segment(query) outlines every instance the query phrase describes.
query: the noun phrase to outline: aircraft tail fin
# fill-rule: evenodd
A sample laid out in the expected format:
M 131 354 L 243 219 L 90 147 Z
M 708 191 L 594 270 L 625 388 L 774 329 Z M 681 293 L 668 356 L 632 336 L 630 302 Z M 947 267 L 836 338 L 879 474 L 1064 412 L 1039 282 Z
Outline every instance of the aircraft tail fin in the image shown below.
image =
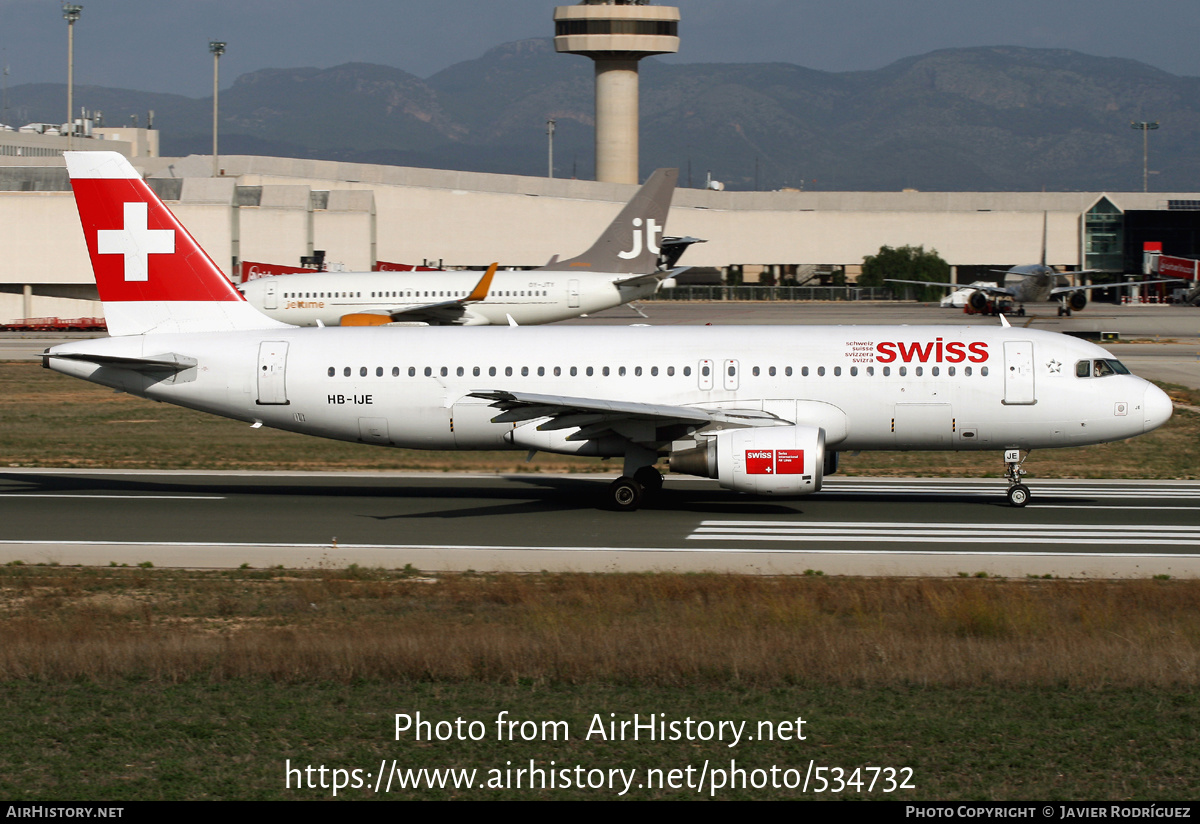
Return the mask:
M 154 333 L 223 331 L 288 327 L 255 310 L 151 189 L 124 156 L 115 152 L 75 152 L 64 153 L 91 262 L 110 334 L 115 336 Z
M 657 270 L 661 242 L 671 201 L 678 177 L 678 169 L 659 169 L 651 175 L 590 249 L 576 257 L 550 263 L 541 270 L 554 271 L 599 272 L 632 275 L 651 274 Z

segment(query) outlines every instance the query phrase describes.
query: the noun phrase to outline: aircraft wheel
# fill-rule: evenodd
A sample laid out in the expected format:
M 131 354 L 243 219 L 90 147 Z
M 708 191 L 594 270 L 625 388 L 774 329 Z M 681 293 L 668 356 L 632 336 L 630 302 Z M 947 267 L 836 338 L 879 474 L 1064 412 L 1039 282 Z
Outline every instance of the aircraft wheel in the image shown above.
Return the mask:
M 608 491 L 611 505 L 618 511 L 634 511 L 639 508 L 644 494 L 643 487 L 635 480 L 628 477 L 622 476 L 611 484 Z
M 648 493 L 654 493 L 660 491 L 663 486 L 663 476 L 654 466 L 647 466 L 638 469 L 633 476 L 633 480 L 642 486 L 643 490 Z
M 1024 507 L 1028 502 L 1030 498 L 1030 490 L 1025 484 L 1017 484 L 1010 487 L 1007 492 L 1007 497 L 1010 504 L 1015 507 Z

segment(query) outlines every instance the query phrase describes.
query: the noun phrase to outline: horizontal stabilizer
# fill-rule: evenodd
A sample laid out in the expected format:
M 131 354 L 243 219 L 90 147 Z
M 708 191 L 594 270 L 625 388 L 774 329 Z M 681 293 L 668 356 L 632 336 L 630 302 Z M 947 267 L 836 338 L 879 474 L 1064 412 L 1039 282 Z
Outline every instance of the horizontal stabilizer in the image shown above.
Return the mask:
M 198 364 L 195 358 L 170 353 L 149 357 L 129 357 L 94 354 L 83 352 L 65 352 L 52 354 L 48 351 L 42 355 L 44 364 L 50 357 L 93 363 L 97 365 L 123 369 L 140 372 L 180 372 L 194 367 Z

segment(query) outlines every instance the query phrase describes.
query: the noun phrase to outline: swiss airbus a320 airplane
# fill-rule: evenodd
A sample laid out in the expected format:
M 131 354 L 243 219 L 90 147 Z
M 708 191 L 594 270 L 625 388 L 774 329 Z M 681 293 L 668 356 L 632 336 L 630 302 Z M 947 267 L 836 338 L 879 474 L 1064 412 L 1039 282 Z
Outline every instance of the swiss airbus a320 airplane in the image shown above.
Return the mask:
M 70 151 L 66 156 L 85 236 L 112 337 L 61 344 L 45 351 L 44 366 L 130 393 L 251 423 L 341 440 L 398 447 L 440 449 L 513 449 L 622 458 L 625 474 L 609 487 L 611 505 L 632 510 L 663 481 L 654 465 L 666 455 L 673 471 L 718 479 L 724 488 L 767 496 L 816 493 L 844 450 L 1004 450 L 1011 503 L 1024 506 L 1031 493 L 1021 481 L 1021 451 L 1123 440 L 1167 422 L 1173 407 L 1163 391 L 1130 373 L 1099 346 L 1054 333 L 1005 327 L 499 327 L 465 328 L 294 327 L 269 319 L 249 305 L 119 153 Z
M 238 287 L 251 304 L 274 319 L 297 325 L 437 325 L 542 324 L 592 313 L 651 296 L 676 272 L 659 270 L 662 236 L 678 174 L 676 169 L 659 169 L 649 178 L 589 250 L 579 256 L 527 271 L 496 271 L 495 264 L 483 274 L 469 271 L 433 271 L 288 274 L 253 280 Z

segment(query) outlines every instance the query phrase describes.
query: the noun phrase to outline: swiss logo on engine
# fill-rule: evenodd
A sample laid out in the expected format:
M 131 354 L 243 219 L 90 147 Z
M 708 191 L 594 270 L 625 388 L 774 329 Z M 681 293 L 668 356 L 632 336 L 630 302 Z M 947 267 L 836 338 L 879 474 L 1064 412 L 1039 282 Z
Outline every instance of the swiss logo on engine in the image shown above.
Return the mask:
M 747 450 L 745 454 L 747 474 L 803 474 L 804 468 L 804 450 Z

